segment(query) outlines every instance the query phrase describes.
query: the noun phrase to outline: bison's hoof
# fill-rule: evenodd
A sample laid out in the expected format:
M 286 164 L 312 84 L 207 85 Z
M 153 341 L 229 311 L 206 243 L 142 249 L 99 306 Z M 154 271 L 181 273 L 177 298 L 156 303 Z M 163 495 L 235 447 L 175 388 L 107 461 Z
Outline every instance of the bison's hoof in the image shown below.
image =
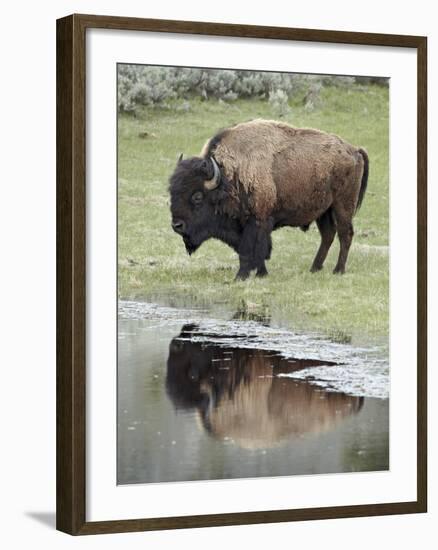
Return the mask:
M 256 277 L 266 277 L 268 274 L 268 272 L 266 268 L 260 268 L 262 269 L 258 269 L 256 273 Z
M 345 273 L 345 269 L 344 267 L 340 267 L 336 266 L 333 271 L 333 274 L 337 274 L 341 275 Z
M 322 270 L 323 266 L 321 265 L 312 265 L 311 269 L 310 267 L 310 272 L 313 273 L 315 273 Z
M 239 271 L 236 276 L 235 279 L 235 281 L 242 281 L 247 280 L 250 274 L 249 272 L 241 272 Z

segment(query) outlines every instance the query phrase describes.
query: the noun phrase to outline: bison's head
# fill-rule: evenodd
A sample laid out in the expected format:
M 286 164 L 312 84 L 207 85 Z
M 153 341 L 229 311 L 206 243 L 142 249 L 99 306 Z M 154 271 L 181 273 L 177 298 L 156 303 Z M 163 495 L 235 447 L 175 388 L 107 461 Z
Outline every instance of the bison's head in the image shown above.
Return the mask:
M 215 235 L 216 212 L 218 203 L 223 193 L 220 189 L 221 177 L 219 167 L 211 157 L 207 158 L 194 157 L 186 160 L 180 159 L 170 179 L 170 188 L 172 223 L 173 230 L 182 236 L 187 252 L 191 254 L 206 240 Z

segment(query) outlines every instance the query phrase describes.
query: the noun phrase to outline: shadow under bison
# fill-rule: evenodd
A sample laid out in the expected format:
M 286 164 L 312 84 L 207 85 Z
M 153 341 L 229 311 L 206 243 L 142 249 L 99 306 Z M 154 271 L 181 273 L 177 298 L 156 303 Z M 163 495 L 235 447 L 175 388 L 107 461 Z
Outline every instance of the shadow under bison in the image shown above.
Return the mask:
M 278 353 L 264 350 L 233 347 L 224 347 L 210 343 L 190 340 L 193 335 L 204 336 L 196 325 L 185 325 L 179 335 L 170 342 L 167 366 L 166 391 L 176 409 L 197 410 L 202 427 L 212 436 L 219 439 L 229 439 L 241 447 L 251 449 L 272 447 L 286 441 L 308 434 L 329 431 L 346 418 L 359 412 L 362 407 L 364 398 L 351 396 L 342 393 L 328 392 L 307 382 L 277 375 L 290 373 L 310 367 L 332 366 L 336 363 L 309 359 L 287 359 Z

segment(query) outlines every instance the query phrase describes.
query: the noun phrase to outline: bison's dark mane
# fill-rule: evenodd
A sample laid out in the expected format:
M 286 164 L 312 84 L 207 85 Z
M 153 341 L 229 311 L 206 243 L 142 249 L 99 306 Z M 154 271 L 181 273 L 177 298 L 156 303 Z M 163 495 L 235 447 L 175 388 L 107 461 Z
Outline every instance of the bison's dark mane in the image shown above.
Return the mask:
M 219 215 L 224 215 L 229 217 L 242 219 L 242 216 L 248 208 L 248 196 L 243 187 L 239 185 L 237 187 L 227 179 L 223 172 L 222 168 L 219 164 L 220 176 L 219 184 L 216 189 L 208 192 L 208 197 L 210 202 L 215 205 L 215 213 Z M 213 164 L 204 158 L 200 157 L 194 157 L 180 161 L 170 179 L 169 184 L 169 191 L 172 199 L 177 199 L 186 191 L 188 185 L 199 186 L 200 183 L 213 177 L 214 171 Z M 238 193 L 238 197 L 234 196 Z
M 171 193 L 180 189 L 182 191 L 186 182 L 192 180 L 192 181 L 199 180 L 199 182 L 213 177 L 214 170 L 212 164 L 207 162 L 202 157 L 193 157 L 180 161 L 177 165 L 169 181 L 169 190 Z
M 211 233 L 212 238 L 215 238 L 227 244 L 237 252 L 240 243 L 241 227 L 239 223 L 236 219 L 221 215 L 217 215 L 212 220 L 208 228 Z

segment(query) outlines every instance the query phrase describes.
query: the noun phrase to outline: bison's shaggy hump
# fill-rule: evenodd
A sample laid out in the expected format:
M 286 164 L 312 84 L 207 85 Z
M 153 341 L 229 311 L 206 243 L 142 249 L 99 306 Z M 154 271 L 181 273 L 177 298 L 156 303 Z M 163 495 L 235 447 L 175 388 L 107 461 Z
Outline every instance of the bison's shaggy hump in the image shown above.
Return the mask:
M 243 187 L 248 196 L 248 207 L 258 219 L 264 219 L 271 214 L 275 206 L 282 202 L 281 191 L 275 179 L 274 161 L 282 154 L 287 156 L 293 169 L 291 176 L 299 187 L 300 181 L 314 178 L 323 181 L 333 176 L 333 168 L 335 164 L 339 167 L 339 162 L 344 156 L 346 163 L 355 149 L 337 136 L 309 128 L 296 128 L 282 122 L 258 119 L 249 122 L 241 123 L 235 126 L 221 131 L 206 143 L 201 153 L 203 157 L 213 155 L 227 178 L 233 185 L 235 195 L 239 195 L 239 186 Z M 321 153 L 316 160 L 315 149 Z

